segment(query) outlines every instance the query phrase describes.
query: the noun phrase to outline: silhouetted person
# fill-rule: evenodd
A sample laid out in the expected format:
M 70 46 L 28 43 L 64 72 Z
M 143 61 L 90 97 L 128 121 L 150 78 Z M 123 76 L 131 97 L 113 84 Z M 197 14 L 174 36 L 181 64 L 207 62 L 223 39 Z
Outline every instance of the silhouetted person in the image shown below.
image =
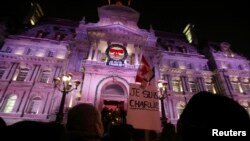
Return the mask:
M 164 126 L 160 135 L 160 141 L 177 141 L 177 135 L 175 130 L 175 126 L 174 125 L 170 123 L 166 123 L 165 125 L 164 123 Z
M 1 118 L 3 117 L 0 117 L 0 132 L 1 138 L 6 138 L 7 137 L 6 134 L 7 126 L 6 122 Z
M 223 137 L 215 137 L 219 135 L 228 136 L 234 136 L 238 133 L 238 136 L 244 136 L 244 133 L 241 132 L 246 130 L 246 134 L 250 134 L 249 129 L 250 125 L 249 124 L 249 116 L 244 108 L 237 103 L 233 100 L 227 97 L 216 94 L 214 94 L 207 92 L 200 92 L 194 95 L 190 100 L 183 111 L 178 121 L 177 128 L 177 134 L 181 136 L 182 141 L 203 140 L 215 140 L 225 138 Z M 242 140 L 246 140 L 246 137 L 234 137 L 234 139 L 238 141 Z M 227 131 L 229 132 L 222 132 Z M 233 133 L 231 132 L 236 131 Z
M 44 123 L 46 122 L 30 121 L 21 121 L 19 122 L 18 122 L 9 126 L 8 127 L 8 140 L 13 140 L 17 139 L 21 141 L 22 140 L 28 141 L 41 140 L 46 141 L 44 140 L 63 141 L 67 141 L 66 131 L 63 125 L 54 122 Z
M 110 127 L 109 131 L 108 136 L 107 136 L 102 140 L 105 141 L 129 141 L 133 138 L 132 137 L 134 130 L 133 126 L 128 124 L 116 124 L 118 125 L 114 125 Z
M 66 127 L 68 131 L 69 135 L 70 141 L 100 141 L 103 135 L 103 128 L 101 120 L 101 115 L 99 111 L 92 105 L 84 103 L 83 103 L 75 106 L 68 111 L 68 115 Z
M 0 117 L 0 131 L 1 131 L 7 128 L 7 124 L 6 123 L 3 119 L 4 118 Z

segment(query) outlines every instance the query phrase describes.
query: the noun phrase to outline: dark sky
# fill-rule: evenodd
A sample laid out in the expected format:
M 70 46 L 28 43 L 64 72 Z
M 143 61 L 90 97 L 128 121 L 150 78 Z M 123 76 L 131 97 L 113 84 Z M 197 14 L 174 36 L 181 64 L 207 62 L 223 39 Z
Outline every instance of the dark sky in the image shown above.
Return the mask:
M 249 23 L 250 15 L 250 6 L 246 0 L 238 0 L 222 1 L 208 0 L 210 1 L 200 0 L 189 1 L 187 0 L 132 0 L 131 7 L 137 10 L 141 15 L 138 25 L 139 27 L 148 29 L 150 24 L 152 24 L 153 28 L 157 30 L 163 30 L 165 31 L 181 33 L 186 24 L 190 22 L 194 24 L 199 38 L 215 41 L 226 41 L 232 44 L 232 50 L 238 53 L 241 53 L 250 58 L 250 21 Z M 79 21 L 84 15 L 87 21 L 92 22 L 98 22 L 97 7 L 107 4 L 108 0 L 37 0 L 42 7 L 46 16 L 51 17 L 64 18 Z M 29 1 L 17 0 L 9 0 L 1 5 L 0 15 L 8 15 L 15 16 L 27 10 L 29 5 Z

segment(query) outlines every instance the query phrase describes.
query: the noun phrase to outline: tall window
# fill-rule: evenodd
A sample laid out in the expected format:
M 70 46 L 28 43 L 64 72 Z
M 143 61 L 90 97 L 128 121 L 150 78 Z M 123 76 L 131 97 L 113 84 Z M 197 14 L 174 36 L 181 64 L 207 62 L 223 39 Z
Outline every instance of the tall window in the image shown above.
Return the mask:
M 38 114 L 40 107 L 42 101 L 40 97 L 35 97 L 33 98 L 32 98 L 27 109 L 27 112 L 31 114 Z
M 5 67 L 0 67 L 0 80 L 2 78 L 6 69 Z
M 182 113 L 186 105 L 185 102 L 181 101 L 179 101 L 176 106 L 177 112 L 177 116 L 179 120 L 180 116 Z
M 27 68 L 20 68 L 18 73 L 16 81 L 25 81 L 25 79 L 28 73 L 29 69 Z
M 52 72 L 49 70 L 44 70 L 40 73 L 39 82 L 45 83 L 48 83 L 50 74 Z
M 190 82 L 188 82 L 190 87 L 190 92 L 198 92 L 198 90 L 195 80 L 193 78 L 189 78 L 189 80 L 188 81 Z
M 182 88 L 181 84 L 180 77 L 173 77 L 172 79 L 173 87 L 173 91 L 176 92 L 182 92 Z
M 206 89 L 207 91 L 215 94 L 216 92 L 214 86 L 215 85 L 211 82 L 207 82 L 205 83 Z
M 237 77 L 230 77 L 231 84 L 233 88 L 234 91 L 237 92 L 241 92 L 242 90 L 241 86 Z
M 250 89 L 249 78 L 246 78 L 242 80 L 244 81 L 240 84 L 242 84 L 242 88 L 244 92 L 249 93 L 250 93 Z
M 9 113 L 13 111 L 17 98 L 17 96 L 16 95 L 12 95 L 8 97 L 4 100 L 3 107 L 2 111 L 5 113 Z

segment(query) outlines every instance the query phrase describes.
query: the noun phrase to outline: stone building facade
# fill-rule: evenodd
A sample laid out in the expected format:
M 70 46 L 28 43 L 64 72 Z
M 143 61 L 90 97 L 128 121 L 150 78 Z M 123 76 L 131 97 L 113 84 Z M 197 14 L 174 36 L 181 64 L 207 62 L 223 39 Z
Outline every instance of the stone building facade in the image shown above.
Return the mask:
M 73 79 L 77 79 L 82 82 L 79 88 L 67 94 L 65 105 L 65 111 L 78 103 L 89 103 L 94 104 L 100 111 L 105 106 L 117 106 L 117 104 L 122 104 L 126 111 L 129 87 L 129 83 L 135 83 L 135 78 L 140 62 L 141 55 L 144 55 L 155 70 L 155 76 L 156 80 L 164 79 L 167 84 L 167 94 L 164 102 L 165 112 L 169 120 L 175 124 L 189 99 L 196 93 L 200 91 L 209 91 L 215 93 L 221 93 L 233 98 L 249 109 L 250 94 L 247 93 L 250 89 L 249 84 L 249 61 L 246 59 L 231 52 L 231 56 L 226 56 L 224 52 L 230 50 L 228 43 L 223 43 L 218 45 L 223 51 L 214 50 L 209 44 L 209 54 L 205 56 L 197 51 L 197 48 L 188 42 L 183 34 L 170 33 L 158 31 L 152 29 L 148 30 L 142 29 L 137 26 L 140 14 L 132 8 L 121 5 L 109 5 L 98 8 L 99 22 L 95 23 L 86 23 L 84 18 L 78 22 L 74 22 L 67 20 L 55 19 L 43 22 L 29 29 L 18 35 L 10 35 L 5 41 L 0 53 L 0 116 L 9 124 L 22 120 L 28 120 L 51 121 L 55 119 L 55 115 L 58 111 L 62 93 L 55 88 L 53 82 L 53 78 L 69 73 L 73 74 Z M 228 63 L 234 65 L 238 62 L 240 66 L 228 68 Z M 209 60 L 213 67 L 209 68 Z M 226 68 L 221 67 L 226 65 Z

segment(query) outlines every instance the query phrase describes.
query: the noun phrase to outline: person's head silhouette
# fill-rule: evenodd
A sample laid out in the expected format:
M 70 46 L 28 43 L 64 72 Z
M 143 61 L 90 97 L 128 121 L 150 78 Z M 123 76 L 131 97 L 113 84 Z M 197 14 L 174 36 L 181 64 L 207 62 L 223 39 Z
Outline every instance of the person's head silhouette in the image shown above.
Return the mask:
M 180 117 L 177 124 L 177 131 L 183 141 L 190 141 L 198 138 L 203 139 L 207 137 L 212 137 L 217 138 L 214 136 L 225 134 L 233 134 L 231 133 L 223 133 L 225 132 L 218 133 L 221 131 L 227 131 L 232 132 L 229 130 L 236 131 L 247 131 L 249 127 L 249 116 L 245 109 L 233 100 L 227 97 L 221 95 L 215 94 L 208 92 L 200 92 L 194 95 L 190 100 L 187 105 Z M 241 134 L 242 137 L 242 133 Z
M 101 115 L 99 111 L 92 105 L 84 103 L 83 103 L 75 106 L 68 111 L 68 115 L 66 127 L 68 129 L 70 138 L 72 140 L 76 140 L 74 141 L 85 139 L 86 141 L 95 139 L 97 140 L 101 139 L 101 138 L 103 134 L 103 128 L 101 120 Z

